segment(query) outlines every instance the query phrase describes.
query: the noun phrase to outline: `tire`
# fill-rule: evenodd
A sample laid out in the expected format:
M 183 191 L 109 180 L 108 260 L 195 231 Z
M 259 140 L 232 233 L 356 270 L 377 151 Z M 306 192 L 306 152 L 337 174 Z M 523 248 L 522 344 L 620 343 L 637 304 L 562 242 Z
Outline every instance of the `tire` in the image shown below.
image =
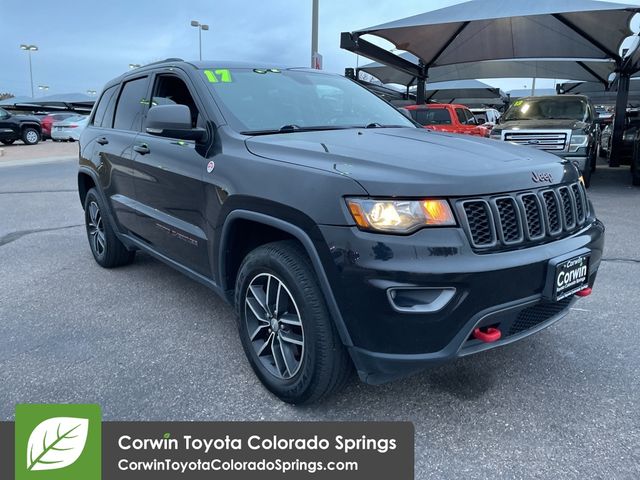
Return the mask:
M 11 145 L 16 141 L 12 139 L 13 140 L 1 140 L 1 143 L 5 145 Z
M 40 140 L 40 133 L 34 128 L 28 127 L 23 130 L 22 135 L 22 141 L 27 145 L 33 145 L 37 144 Z
M 242 263 L 236 281 L 235 302 L 239 323 L 240 338 L 247 357 L 254 371 L 265 387 L 284 402 L 298 405 L 318 402 L 342 388 L 350 377 L 353 367 L 347 351 L 343 345 L 329 313 L 310 260 L 300 245 L 294 241 L 279 241 L 261 246 L 249 253 Z M 280 313 L 277 307 L 278 289 L 280 293 Z M 263 306 L 265 296 L 267 307 Z
M 631 162 L 631 166 L 630 170 L 632 179 L 632 185 L 636 186 L 640 186 L 640 149 L 637 141 L 634 145 L 633 153 Z
M 582 173 L 585 188 L 589 188 L 590 187 L 592 174 L 593 174 L 593 169 L 591 168 L 591 164 L 586 164 L 585 169 Z
M 117 237 L 107 215 L 103 215 L 106 209 L 100 196 L 93 187 L 87 193 L 84 206 L 85 214 L 85 222 L 90 248 L 96 262 L 104 268 L 112 268 L 130 264 L 133 260 L 135 256 L 135 251 L 128 250 Z

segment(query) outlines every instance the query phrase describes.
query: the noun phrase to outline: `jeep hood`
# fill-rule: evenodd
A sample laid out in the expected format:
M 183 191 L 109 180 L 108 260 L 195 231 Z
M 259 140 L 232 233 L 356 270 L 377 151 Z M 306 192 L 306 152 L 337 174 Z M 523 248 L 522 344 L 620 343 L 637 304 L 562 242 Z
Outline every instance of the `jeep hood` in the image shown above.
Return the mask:
M 554 155 L 534 149 L 477 137 L 431 132 L 421 128 L 378 128 L 289 133 L 249 137 L 245 142 L 248 150 L 258 156 L 323 170 L 350 177 L 361 185 L 371 196 L 406 196 L 411 197 L 476 195 L 528 189 L 544 185 L 534 182 L 532 172 L 551 174 L 554 183 L 578 179 L 576 168 Z

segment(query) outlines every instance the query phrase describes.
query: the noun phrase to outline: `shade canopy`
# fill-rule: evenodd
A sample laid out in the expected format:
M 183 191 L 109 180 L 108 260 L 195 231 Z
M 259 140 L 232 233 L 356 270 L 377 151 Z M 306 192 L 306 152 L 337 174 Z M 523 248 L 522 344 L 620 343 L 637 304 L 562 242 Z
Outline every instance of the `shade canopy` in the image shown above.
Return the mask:
M 541 60 L 532 59 L 528 60 L 503 60 L 472 62 L 431 68 L 428 73 L 430 83 L 435 82 L 472 79 L 511 78 L 535 78 L 562 79 L 581 81 L 595 81 L 603 84 L 608 82 L 610 75 L 616 70 L 616 62 L 608 60 L 551 60 L 547 59 Z M 377 62 L 373 62 L 363 66 L 361 70 L 374 76 L 384 83 L 396 83 L 406 85 L 413 81 L 415 77 L 394 67 Z M 411 54 L 406 52 L 399 55 L 403 60 L 417 64 L 418 58 Z
M 594 0 L 537 0 L 533 2 L 506 0 L 484 0 L 467 2 L 353 32 L 351 36 L 356 43 L 362 35 L 374 35 L 390 41 L 397 48 L 414 54 L 429 68 L 440 66 L 488 60 L 545 58 L 606 59 L 620 60 L 620 47 L 625 38 L 632 35 L 630 24 L 632 16 L 640 11 L 640 7 Z
M 559 92 L 565 94 L 577 94 L 586 95 L 596 104 L 600 104 L 611 105 L 615 104 L 617 95 L 617 89 L 613 88 L 609 90 L 605 89 L 603 85 L 595 82 L 565 82 L 557 86 Z M 636 105 L 640 104 L 640 79 L 635 78 L 629 82 L 628 104 L 632 105 Z
M 34 98 L 26 97 L 16 97 L 7 99 L 0 102 L 0 106 L 19 110 L 42 111 L 74 111 L 86 113 L 91 111 L 95 102 L 95 98 L 85 94 L 79 93 L 69 93 L 67 94 L 57 94 Z
M 426 92 L 426 101 L 450 103 L 470 103 L 471 98 L 475 104 L 480 102 L 489 103 L 493 100 L 497 100 L 501 103 L 507 99 L 506 95 L 498 88 L 493 87 L 477 80 L 462 80 L 458 81 L 439 82 L 427 84 Z

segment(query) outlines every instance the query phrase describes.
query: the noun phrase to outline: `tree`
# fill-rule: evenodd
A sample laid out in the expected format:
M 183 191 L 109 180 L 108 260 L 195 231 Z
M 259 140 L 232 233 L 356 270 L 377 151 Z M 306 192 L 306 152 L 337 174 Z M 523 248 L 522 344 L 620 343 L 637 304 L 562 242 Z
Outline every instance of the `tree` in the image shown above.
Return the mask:
M 6 100 L 4 99 L 14 98 L 14 95 L 10 93 L 0 93 L 0 100 Z

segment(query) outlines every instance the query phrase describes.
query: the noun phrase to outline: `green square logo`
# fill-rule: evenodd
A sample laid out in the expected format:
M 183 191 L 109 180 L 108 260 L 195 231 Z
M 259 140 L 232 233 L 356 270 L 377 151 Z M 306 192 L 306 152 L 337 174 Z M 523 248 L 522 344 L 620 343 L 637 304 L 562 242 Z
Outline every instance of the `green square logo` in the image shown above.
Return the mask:
M 101 480 L 101 413 L 99 405 L 41 405 L 21 404 L 16 406 L 15 429 L 15 480 Z

